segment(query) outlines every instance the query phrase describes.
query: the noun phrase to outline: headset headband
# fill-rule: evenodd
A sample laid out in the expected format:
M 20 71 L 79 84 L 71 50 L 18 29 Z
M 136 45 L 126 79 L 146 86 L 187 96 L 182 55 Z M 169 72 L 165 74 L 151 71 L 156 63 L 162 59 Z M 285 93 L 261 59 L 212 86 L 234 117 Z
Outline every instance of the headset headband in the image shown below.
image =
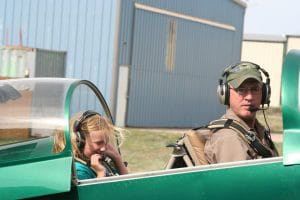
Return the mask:
M 99 113 L 89 110 L 87 111 L 85 111 L 79 119 L 75 121 L 73 129 L 74 132 L 80 132 L 80 126 L 83 121 L 92 116 L 96 115 L 100 115 Z
M 262 71 L 263 74 L 265 75 L 266 79 L 269 79 L 269 74 L 266 70 L 262 68 L 258 65 L 254 63 L 250 62 L 241 62 L 243 63 L 234 64 L 236 65 L 231 65 L 226 68 L 223 70 L 222 77 L 227 77 L 229 73 L 233 73 L 239 70 L 240 70 L 241 67 L 244 67 L 239 65 L 241 64 L 247 64 L 247 63 L 252 65 L 256 69 Z

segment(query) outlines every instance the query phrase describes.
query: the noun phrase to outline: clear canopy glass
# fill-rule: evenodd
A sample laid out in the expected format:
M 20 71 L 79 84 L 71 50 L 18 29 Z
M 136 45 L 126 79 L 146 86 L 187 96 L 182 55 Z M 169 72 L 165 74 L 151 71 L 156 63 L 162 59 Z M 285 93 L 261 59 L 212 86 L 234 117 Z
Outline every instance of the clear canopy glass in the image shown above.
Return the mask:
M 14 161 L 26 158 L 37 158 L 56 154 L 62 152 L 69 142 L 70 119 L 78 113 L 88 110 L 93 110 L 110 119 L 111 120 L 110 113 L 104 99 L 98 89 L 89 81 L 61 78 L 34 78 L 30 79 L 22 79 L 0 80 L 0 162 Z M 56 149 L 58 144 L 64 148 Z

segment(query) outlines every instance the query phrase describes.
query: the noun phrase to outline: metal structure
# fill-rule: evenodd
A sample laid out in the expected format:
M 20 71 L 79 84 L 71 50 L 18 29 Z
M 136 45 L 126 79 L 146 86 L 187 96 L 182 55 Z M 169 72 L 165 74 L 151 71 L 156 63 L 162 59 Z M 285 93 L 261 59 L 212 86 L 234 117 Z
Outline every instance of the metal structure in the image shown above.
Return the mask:
M 125 124 L 129 126 L 156 127 L 191 127 L 198 126 L 202 121 L 206 122 L 220 116 L 226 107 L 219 105 L 217 100 L 216 89 L 222 71 L 226 65 L 234 63 L 240 60 L 245 7 L 235 1 L 212 1 L 200 0 L 176 1 L 160 1 L 143 0 L 139 1 L 124 1 L 121 8 L 122 12 L 121 19 L 119 64 L 128 69 L 128 90 L 124 99 L 126 110 Z
M 18 46 L 4 46 L 0 48 L 0 76 L 4 78 L 10 78 L 33 77 L 65 77 L 65 72 L 66 52 L 50 51 L 51 50 L 27 48 Z
M 28 0 L 0 0 L 0 45 L 21 45 L 25 47 L 67 52 L 66 60 L 65 77 L 74 78 L 80 78 L 93 81 L 101 90 L 104 94 L 109 103 L 110 101 L 110 96 L 114 88 L 112 88 L 112 80 L 115 56 L 115 45 L 117 32 L 118 32 L 116 20 L 118 15 L 117 6 L 118 1 L 114 0 L 108 1 L 93 1 L 89 0 L 85 1 L 61 0 L 48 0 L 42 1 Z
M 65 76 L 71 78 L 81 78 L 93 81 L 102 91 L 118 124 L 127 126 L 162 127 L 186 127 L 197 126 L 200 121 L 208 121 L 219 116 L 225 108 L 218 104 L 216 96 L 216 87 L 222 70 L 226 65 L 231 64 L 240 60 L 244 16 L 246 4 L 238 0 L 175 0 L 156 1 L 152 0 L 104 0 L 98 1 L 48 0 L 42 1 L 26 0 L 0 0 L 0 45 L 15 45 L 21 43 L 23 46 L 67 52 Z M 126 71 L 124 76 L 122 68 Z

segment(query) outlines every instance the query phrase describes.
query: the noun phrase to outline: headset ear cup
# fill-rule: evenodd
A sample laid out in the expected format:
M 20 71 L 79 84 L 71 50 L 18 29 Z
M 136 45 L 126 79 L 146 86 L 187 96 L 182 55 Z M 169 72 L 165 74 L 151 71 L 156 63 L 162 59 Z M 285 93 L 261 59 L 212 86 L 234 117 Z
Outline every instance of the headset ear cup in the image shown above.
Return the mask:
M 224 85 L 224 87 L 225 95 L 224 93 L 225 98 L 224 105 L 228 105 L 229 107 L 229 102 L 230 104 L 229 99 L 230 95 L 229 88 L 228 84 L 226 83 L 222 85 Z
M 102 116 L 100 114 L 91 110 L 88 110 L 84 112 L 79 119 L 74 122 L 73 129 L 74 134 L 75 132 L 76 138 L 76 143 L 77 147 L 81 150 L 84 148 L 85 144 L 85 137 L 84 133 L 81 133 L 80 128 L 82 122 L 88 118 L 94 115 L 98 115 Z
M 74 132 L 78 132 L 80 124 L 80 121 L 77 120 L 74 122 L 73 129 Z
M 263 83 L 262 90 L 262 99 L 261 103 L 262 105 L 264 104 L 268 104 L 270 103 L 271 89 L 270 85 L 265 83 Z
M 80 121 L 76 120 L 74 123 L 73 127 L 73 131 L 76 137 L 76 144 L 77 146 L 80 150 L 84 148 L 85 143 L 85 139 L 83 135 L 81 134 L 79 130 L 80 128 Z
M 217 94 L 220 104 L 224 104 L 225 99 L 224 98 L 223 84 L 219 84 L 217 88 Z
M 220 103 L 225 105 L 229 105 L 229 97 L 228 84 L 224 83 L 223 84 L 219 84 L 217 90 L 217 92 L 219 100 Z
M 85 142 L 85 137 L 82 135 L 84 134 L 82 134 L 78 131 L 75 132 L 76 138 L 76 142 L 77 146 L 80 150 L 84 148 Z

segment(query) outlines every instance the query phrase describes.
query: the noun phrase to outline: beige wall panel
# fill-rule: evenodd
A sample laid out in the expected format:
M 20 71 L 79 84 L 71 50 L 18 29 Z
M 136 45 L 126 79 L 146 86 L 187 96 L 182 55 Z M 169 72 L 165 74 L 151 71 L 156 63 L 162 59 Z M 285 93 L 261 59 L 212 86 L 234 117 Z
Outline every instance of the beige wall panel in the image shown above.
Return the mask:
M 281 84 L 281 76 L 283 60 L 284 43 L 280 43 L 248 41 L 243 41 L 242 48 L 242 55 L 241 57 L 243 61 L 250 61 L 258 64 L 268 72 L 270 77 L 271 83 L 271 101 L 270 106 L 278 107 L 280 106 Z
M 287 47 L 287 52 L 292 49 L 300 49 L 300 37 L 290 37 L 289 35 L 287 43 L 288 44 Z

